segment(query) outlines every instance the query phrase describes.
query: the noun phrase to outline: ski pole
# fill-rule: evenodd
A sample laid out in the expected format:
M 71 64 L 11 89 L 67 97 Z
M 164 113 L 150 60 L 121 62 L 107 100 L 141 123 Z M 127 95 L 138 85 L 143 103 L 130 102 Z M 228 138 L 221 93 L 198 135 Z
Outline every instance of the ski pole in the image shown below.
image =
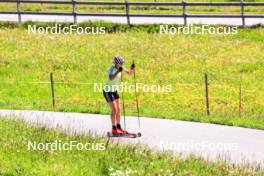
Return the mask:
M 138 97 L 137 93 L 136 82 L 136 77 L 135 68 L 134 70 L 134 79 L 135 91 L 136 105 L 137 111 L 138 121 L 138 125 L 140 129 L 140 123 L 139 108 Z M 133 60 L 133 64 L 135 64 L 134 59 Z
M 122 100 L 123 108 L 124 122 L 124 128 L 126 131 L 126 117 L 125 108 L 124 95 L 124 88 L 122 91 Z M 121 78 L 122 88 L 123 86 L 123 75 L 121 72 Z

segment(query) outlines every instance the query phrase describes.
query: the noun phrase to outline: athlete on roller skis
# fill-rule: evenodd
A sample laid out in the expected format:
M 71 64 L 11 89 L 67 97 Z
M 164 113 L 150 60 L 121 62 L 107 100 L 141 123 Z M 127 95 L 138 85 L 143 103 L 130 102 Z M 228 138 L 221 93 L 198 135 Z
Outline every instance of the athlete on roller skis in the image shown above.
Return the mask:
M 104 88 L 103 94 L 112 112 L 111 115 L 112 133 L 111 135 L 115 136 L 128 135 L 132 133 L 129 133 L 123 129 L 122 129 L 120 121 L 121 117 L 120 108 L 120 98 L 118 92 L 118 86 L 123 72 L 127 73 L 129 75 L 133 74 L 133 73 L 135 69 L 135 64 L 133 63 L 130 68 L 131 69 L 127 69 L 123 66 L 124 62 L 124 58 L 120 56 L 115 56 L 113 59 L 112 65 L 109 69 L 107 75 L 107 80 L 105 85 Z

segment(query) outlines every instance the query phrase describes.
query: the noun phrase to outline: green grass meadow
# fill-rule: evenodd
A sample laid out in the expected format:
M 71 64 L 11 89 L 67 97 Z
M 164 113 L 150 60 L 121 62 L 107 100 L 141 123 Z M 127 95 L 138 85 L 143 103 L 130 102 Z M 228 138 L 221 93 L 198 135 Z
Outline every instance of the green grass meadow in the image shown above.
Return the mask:
M 264 46 L 264 29 L 240 29 L 237 35 L 169 35 L 150 33 L 140 29 L 123 32 L 116 32 L 103 35 L 93 35 L 33 34 L 22 28 L 0 28 L 0 107 L 11 109 L 30 109 L 64 111 L 84 112 L 106 114 L 110 113 L 108 106 L 101 92 L 94 90 L 94 83 L 105 83 L 107 72 L 115 55 L 123 55 L 126 59 L 126 64 L 128 68 L 134 59 L 137 66 L 136 70 L 137 82 L 149 85 L 171 85 L 173 91 L 166 93 L 138 92 L 138 96 L 141 116 L 197 121 L 264 129 L 264 105 L 262 99 L 264 99 L 264 60 L 263 56 Z M 126 111 L 128 115 L 136 115 L 135 94 L 124 92 Z M 206 116 L 204 73 L 208 73 L 209 85 L 209 99 L 211 115 Z M 52 108 L 50 77 L 49 73 L 53 71 L 55 86 L 55 93 L 56 107 Z M 125 76 L 124 81 L 129 84 L 134 84 L 133 77 Z M 241 112 L 239 112 L 240 97 L 240 85 L 241 89 Z
M 248 176 L 248 175 L 255 176 L 263 174 L 263 170 L 247 166 L 237 166 L 220 161 L 214 163 L 192 156 L 188 157 L 184 159 L 177 156 L 173 157 L 168 153 L 155 153 L 141 146 L 119 144 L 112 142 L 107 144 L 107 140 L 99 137 L 95 138 L 88 135 L 77 135 L 75 134 L 67 135 L 57 130 L 51 130 L 44 127 L 38 127 L 27 124 L 21 121 L 4 119 L 0 117 L 0 176 L 15 176 L 19 175 L 36 176 L 34 175 L 42 176 L 73 175 L 80 176 L 84 175 L 95 176 L 107 175 L 112 176 L 122 175 L 137 176 L 151 176 L 155 175 L 164 176 L 172 175 L 183 176 L 217 175 Z M 89 143 L 94 146 L 101 143 L 105 144 L 104 150 L 79 150 L 75 147 L 71 150 L 53 150 L 49 148 L 45 150 L 35 150 L 27 148 L 29 142 L 38 144 L 45 143 L 50 143 L 60 141 L 61 144 L 68 144 L 72 141 L 83 144 Z

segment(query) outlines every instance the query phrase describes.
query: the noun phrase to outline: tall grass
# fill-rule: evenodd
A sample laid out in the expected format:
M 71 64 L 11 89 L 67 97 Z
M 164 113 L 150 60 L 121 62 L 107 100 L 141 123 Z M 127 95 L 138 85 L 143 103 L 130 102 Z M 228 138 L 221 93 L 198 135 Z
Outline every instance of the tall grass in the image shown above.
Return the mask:
M 79 176 L 83 175 L 94 176 L 108 175 L 112 176 L 117 175 L 146 176 L 159 175 L 161 176 L 170 175 L 228 175 L 241 176 L 262 174 L 263 173 L 260 169 L 248 166 L 241 166 L 229 165 L 221 161 L 213 163 L 204 160 L 193 156 L 188 157 L 184 159 L 178 156 L 172 156 L 167 153 L 155 153 L 139 145 L 126 145 L 110 142 L 104 150 L 79 150 L 73 147 L 73 150 L 53 150 L 50 148 L 46 150 L 38 150 L 28 149 L 28 142 L 34 142 L 37 144 L 44 143 L 44 144 L 58 141 L 62 144 L 69 143 L 72 141 L 83 144 L 89 143 L 94 145 L 108 142 L 103 138 L 94 138 L 88 135 L 67 135 L 57 130 L 51 130 L 44 127 L 37 127 L 27 124 L 22 121 L 8 120 L 0 118 L 0 140 L 1 144 L 0 151 L 0 175 L 26 175 L 30 176 L 41 175 L 74 175 Z

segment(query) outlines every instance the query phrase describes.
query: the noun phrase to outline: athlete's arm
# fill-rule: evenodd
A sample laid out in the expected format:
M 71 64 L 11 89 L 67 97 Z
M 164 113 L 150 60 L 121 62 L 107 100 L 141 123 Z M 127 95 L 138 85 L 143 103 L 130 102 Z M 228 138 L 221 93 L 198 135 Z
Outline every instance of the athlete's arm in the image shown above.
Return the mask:
M 110 73 L 109 78 L 111 80 L 115 79 L 115 78 L 118 74 L 118 73 L 123 71 L 123 69 L 124 68 L 120 67 L 119 68 L 115 73 L 111 75 Z

